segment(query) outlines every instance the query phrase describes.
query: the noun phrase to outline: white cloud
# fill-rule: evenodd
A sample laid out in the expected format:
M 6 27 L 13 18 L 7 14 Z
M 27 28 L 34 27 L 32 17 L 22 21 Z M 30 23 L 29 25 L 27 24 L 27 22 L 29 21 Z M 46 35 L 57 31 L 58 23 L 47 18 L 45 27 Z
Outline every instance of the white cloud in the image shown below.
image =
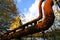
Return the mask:
M 25 7 L 24 11 L 25 9 L 25 12 L 23 13 L 25 16 L 25 18 L 23 18 L 27 21 L 22 21 L 23 24 L 32 20 L 38 17 L 39 15 L 38 6 L 39 0 L 35 0 L 35 1 L 28 10 L 27 12 Z

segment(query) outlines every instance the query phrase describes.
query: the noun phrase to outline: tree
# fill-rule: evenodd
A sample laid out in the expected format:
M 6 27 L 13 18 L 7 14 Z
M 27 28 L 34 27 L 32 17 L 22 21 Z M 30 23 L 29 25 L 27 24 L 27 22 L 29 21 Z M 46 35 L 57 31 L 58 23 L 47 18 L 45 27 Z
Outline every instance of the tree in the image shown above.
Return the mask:
M 3 31 L 3 33 L 7 32 L 7 28 L 8 30 L 11 24 L 13 19 L 18 15 L 20 14 L 17 12 L 16 6 L 13 1 L 14 0 L 8 0 L 10 1 L 6 0 L 0 0 L 0 35 L 1 35 Z

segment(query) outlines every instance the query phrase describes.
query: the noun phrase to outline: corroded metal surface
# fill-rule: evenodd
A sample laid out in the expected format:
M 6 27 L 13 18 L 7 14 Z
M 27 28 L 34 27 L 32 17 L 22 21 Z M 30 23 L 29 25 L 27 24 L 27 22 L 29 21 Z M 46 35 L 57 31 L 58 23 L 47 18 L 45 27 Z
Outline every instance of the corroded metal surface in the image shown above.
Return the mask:
M 39 32 L 41 32 L 43 30 L 44 31 L 50 28 L 48 27 L 51 27 L 52 23 L 53 25 L 54 19 L 55 17 L 52 9 L 53 1 L 51 0 L 46 0 L 44 7 L 44 14 L 45 18 L 41 21 L 37 23 L 37 21 L 39 21 L 42 17 L 42 9 L 40 8 L 42 8 L 41 5 L 43 1 L 44 0 L 40 0 L 39 7 L 39 13 L 40 15 L 41 14 L 40 16 L 39 14 L 39 17 L 38 18 L 33 20 L 33 21 L 27 23 L 19 27 L 22 28 L 27 26 L 28 28 L 26 28 L 22 30 L 16 32 L 17 29 L 20 29 L 18 28 L 14 30 L 9 32 L 1 37 L 1 40 L 5 40 L 12 39 L 12 38 L 25 36 L 29 34 L 33 34 Z M 28 25 L 32 25 L 32 23 L 36 24 L 30 27 L 29 28 Z M 10 34 L 9 35 L 10 32 L 14 32 Z

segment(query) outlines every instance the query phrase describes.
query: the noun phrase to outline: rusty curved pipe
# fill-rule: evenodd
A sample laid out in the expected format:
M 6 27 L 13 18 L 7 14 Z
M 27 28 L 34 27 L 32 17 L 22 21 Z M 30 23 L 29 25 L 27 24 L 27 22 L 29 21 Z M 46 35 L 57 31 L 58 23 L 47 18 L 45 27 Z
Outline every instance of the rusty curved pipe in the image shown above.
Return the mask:
M 23 30 L 21 30 L 17 32 L 16 32 L 13 34 L 6 35 L 2 37 L 2 40 L 5 40 L 17 37 L 27 36 L 26 35 L 35 33 L 40 32 L 43 30 L 45 31 L 45 30 L 49 29 L 49 26 L 50 28 L 52 24 L 53 24 L 55 16 L 54 15 L 52 8 L 53 1 L 51 0 L 46 0 L 44 7 L 44 14 L 45 18 L 40 22 L 34 26 L 27 28 Z M 42 12 L 41 5 L 43 1 L 44 0 L 40 0 L 39 6 L 39 10 L 41 13 L 42 16 Z

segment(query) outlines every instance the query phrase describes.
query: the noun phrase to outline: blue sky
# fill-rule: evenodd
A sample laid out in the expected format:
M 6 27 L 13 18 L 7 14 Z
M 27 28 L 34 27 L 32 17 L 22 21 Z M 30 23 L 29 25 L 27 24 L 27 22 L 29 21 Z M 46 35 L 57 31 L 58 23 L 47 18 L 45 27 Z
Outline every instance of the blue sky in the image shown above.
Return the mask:
M 25 11 L 27 11 L 29 7 L 33 4 L 35 0 L 21 0 L 19 3 L 19 0 L 17 0 L 17 8 L 19 8 L 20 12 L 24 12 L 25 7 L 27 10 Z
M 21 17 L 22 22 L 25 23 L 30 21 L 38 17 L 38 6 L 39 0 L 17 0 L 16 7 L 17 7 L 20 14 L 21 15 L 22 14 L 26 15 L 25 16 L 25 18 L 23 18 Z M 20 13 L 20 12 L 21 12 L 22 13 Z M 28 17 L 29 17 L 29 18 L 28 19 Z M 23 21 L 24 20 L 26 21 Z

